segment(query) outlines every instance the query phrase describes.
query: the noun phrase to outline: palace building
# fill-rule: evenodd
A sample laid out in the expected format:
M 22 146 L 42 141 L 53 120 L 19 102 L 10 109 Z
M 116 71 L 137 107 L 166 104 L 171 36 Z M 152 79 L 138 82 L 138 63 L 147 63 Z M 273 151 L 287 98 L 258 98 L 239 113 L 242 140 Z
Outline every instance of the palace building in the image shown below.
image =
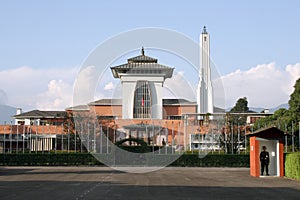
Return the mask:
M 75 127 L 72 117 L 85 118 L 85 123 L 90 123 L 88 117 L 93 116 L 93 123 L 99 122 L 101 127 L 106 133 L 108 137 L 112 142 L 129 137 L 138 137 L 144 140 L 150 145 L 161 145 L 163 139 L 167 145 L 176 146 L 182 146 L 186 149 L 191 148 L 192 144 L 190 134 L 199 133 L 206 133 L 207 129 L 203 126 L 204 118 L 197 118 L 197 113 L 203 115 L 214 112 L 213 89 L 211 78 L 210 59 L 210 41 L 208 33 L 205 26 L 200 36 L 200 52 L 199 82 L 197 90 L 197 98 L 194 103 L 185 99 L 172 99 L 164 98 L 162 91 L 166 79 L 172 79 L 174 68 L 159 63 L 158 59 L 145 55 L 144 47 L 141 50 L 141 54 L 128 59 L 126 64 L 111 67 L 112 76 L 120 80 L 122 87 L 122 99 L 102 99 L 87 103 L 86 105 L 75 105 L 63 111 L 43 111 L 35 110 L 23 113 L 19 111 L 15 116 L 15 125 L 10 124 L 0 128 L 0 132 L 3 136 L 0 140 L 0 148 L 6 149 L 8 145 L 8 141 L 7 134 L 18 134 L 17 140 L 26 142 L 29 150 L 49 150 L 58 149 L 56 141 L 54 142 L 56 136 L 68 133 L 80 134 L 85 129 L 75 130 L 68 130 Z M 95 131 L 101 129 L 93 128 L 95 136 L 101 134 Z M 18 144 L 10 144 L 10 146 L 15 146 L 19 148 Z M 36 137 L 41 134 L 44 137 Z M 12 133 L 17 130 L 19 133 Z M 86 132 L 91 132 L 88 128 Z M 37 136 L 32 137 L 33 133 Z M 193 114 L 188 116 L 185 114 Z

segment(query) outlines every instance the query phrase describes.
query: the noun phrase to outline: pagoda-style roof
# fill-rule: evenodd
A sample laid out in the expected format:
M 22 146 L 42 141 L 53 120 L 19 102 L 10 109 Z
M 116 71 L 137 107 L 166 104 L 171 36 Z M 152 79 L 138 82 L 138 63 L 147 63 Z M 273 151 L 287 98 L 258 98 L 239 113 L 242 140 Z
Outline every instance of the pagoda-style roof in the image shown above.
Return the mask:
M 21 113 L 23 114 L 14 115 L 13 117 L 17 119 L 34 118 L 65 118 L 67 114 L 67 112 L 65 111 L 48 111 L 32 110 L 32 111 Z
M 131 58 L 127 59 L 128 63 L 117 66 L 111 67 L 111 68 L 114 78 L 121 78 L 121 76 L 125 74 L 136 75 L 146 75 L 150 76 L 157 75 L 164 76 L 165 80 L 167 78 L 171 78 L 173 73 L 174 68 L 163 65 L 157 63 L 157 59 L 147 56 L 144 55 L 144 50 L 142 47 L 141 55 Z
M 128 61 L 128 63 L 157 63 L 158 60 L 154 58 L 148 56 L 142 55 L 137 56 L 132 58 L 130 58 L 126 61 Z

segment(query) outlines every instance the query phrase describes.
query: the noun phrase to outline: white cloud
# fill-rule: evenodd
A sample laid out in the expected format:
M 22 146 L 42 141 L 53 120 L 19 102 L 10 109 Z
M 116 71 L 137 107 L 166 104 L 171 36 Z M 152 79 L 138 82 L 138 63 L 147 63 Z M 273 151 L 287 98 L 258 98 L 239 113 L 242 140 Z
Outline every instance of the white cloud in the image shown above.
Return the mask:
M 73 105 L 77 105 L 86 104 L 94 100 L 95 91 L 97 87 L 98 79 L 99 77 L 97 76 L 98 72 L 96 67 L 92 65 L 85 67 L 81 69 L 77 76 L 74 86 L 73 95 Z
M 104 87 L 104 90 L 114 90 L 116 86 L 111 82 L 107 83 Z
M 7 105 L 9 105 L 17 107 L 21 107 L 25 110 L 36 109 L 40 109 L 44 108 L 48 106 L 48 109 L 63 109 L 67 106 L 69 106 L 69 102 L 66 101 L 64 96 L 67 93 L 65 88 L 63 92 L 59 92 L 58 88 L 54 89 L 56 84 L 63 88 L 62 84 L 68 85 L 68 88 L 70 88 L 70 93 L 72 93 L 72 86 L 76 76 L 78 72 L 78 67 L 71 67 L 43 69 L 40 68 L 38 69 L 27 66 L 22 66 L 17 68 L 5 70 L 0 71 L 0 89 L 6 91 L 7 97 Z M 49 99 L 40 97 L 45 96 L 50 93 L 55 96 L 61 95 L 62 102 L 58 99 L 54 99 L 55 103 L 50 103 Z M 53 82 L 53 80 L 57 82 Z
M 173 74 L 173 77 L 169 79 L 166 79 L 163 90 L 163 96 L 166 98 L 183 98 L 192 101 L 196 101 L 196 87 L 190 83 L 189 78 L 186 76 L 185 75 L 184 71 L 180 71 L 178 72 Z
M 71 106 L 72 102 L 71 103 L 72 97 L 72 85 L 71 85 L 67 83 L 62 80 L 51 80 L 48 84 L 48 90 L 42 93 L 37 95 L 36 104 L 37 108 L 44 110 L 55 110 L 65 108 L 68 106 Z
M 226 101 L 226 107 L 233 106 L 238 99 L 239 98 L 244 96 L 248 98 L 249 106 L 270 108 L 278 105 L 282 103 L 287 103 L 289 99 L 289 95 L 293 92 L 293 86 L 295 82 L 300 76 L 300 64 L 298 63 L 294 65 L 288 65 L 283 69 L 278 68 L 273 62 L 268 64 L 262 64 L 252 68 L 246 71 L 236 70 L 235 72 L 225 75 L 221 77 L 225 89 Z
M 49 110 L 64 109 L 70 106 L 74 97 L 73 85 L 76 79 L 79 93 L 83 98 L 81 103 L 87 103 L 98 98 L 120 98 L 122 95 L 120 81 L 113 78 L 109 71 L 99 79 L 95 75 L 96 70 L 94 66 L 90 66 L 82 70 L 78 76 L 79 67 L 67 68 L 36 69 L 28 66 L 24 66 L 13 69 L 5 70 L 0 71 L 0 91 L 6 91 L 3 97 L 7 104 L 17 107 L 21 107 L 25 110 L 36 109 L 45 109 Z M 289 95 L 293 92 L 295 82 L 300 76 L 300 63 L 292 65 L 288 65 L 284 68 L 278 68 L 274 62 L 267 64 L 262 64 L 245 71 L 237 70 L 221 77 L 222 82 L 225 90 L 226 107 L 233 106 L 238 98 L 246 96 L 249 102 L 249 106 L 270 108 L 289 101 Z M 172 78 L 165 81 L 163 93 L 163 97 L 184 98 L 195 101 L 196 89 L 195 83 L 190 83 L 189 75 L 187 75 L 182 71 L 173 74 Z M 222 93 L 223 87 L 216 88 L 215 85 L 220 85 L 220 81 L 214 81 L 215 92 Z M 85 97 L 90 97 L 90 101 Z
M 300 63 L 298 63 L 294 65 L 287 65 L 286 67 L 286 71 L 290 76 L 291 77 L 290 86 L 289 84 L 287 90 L 289 90 L 290 88 L 290 91 L 292 87 L 293 88 L 294 85 L 297 79 L 299 79 L 300 75 Z M 294 90 L 292 89 L 292 91 L 289 92 L 291 92 Z

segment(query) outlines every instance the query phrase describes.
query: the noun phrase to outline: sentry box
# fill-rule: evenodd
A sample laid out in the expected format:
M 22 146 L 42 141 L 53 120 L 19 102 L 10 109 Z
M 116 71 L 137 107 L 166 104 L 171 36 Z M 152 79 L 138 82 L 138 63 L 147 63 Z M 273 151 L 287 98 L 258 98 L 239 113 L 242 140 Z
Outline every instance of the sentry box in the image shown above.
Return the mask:
M 262 150 L 262 146 L 266 146 L 268 152 L 270 157 L 269 168 L 269 175 L 272 176 L 284 177 L 284 158 L 283 154 L 284 146 L 284 136 L 285 136 L 284 132 L 279 129 L 275 127 L 269 127 L 267 128 L 261 129 L 252 133 L 248 134 L 250 137 L 250 175 L 256 177 L 260 177 L 261 168 L 260 159 L 260 153 Z

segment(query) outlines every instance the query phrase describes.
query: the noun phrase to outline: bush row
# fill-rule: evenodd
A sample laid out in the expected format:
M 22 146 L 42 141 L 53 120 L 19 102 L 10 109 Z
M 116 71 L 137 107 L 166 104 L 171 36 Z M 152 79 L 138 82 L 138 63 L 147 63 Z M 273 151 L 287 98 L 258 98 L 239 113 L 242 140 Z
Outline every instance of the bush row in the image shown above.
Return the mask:
M 95 157 L 88 153 L 59 153 L 57 154 L 49 153 L 39 154 L 31 153 L 29 154 L 0 154 L 0 165 L 13 166 L 65 166 L 88 165 L 104 165 L 99 161 Z M 249 155 L 224 155 L 210 154 L 205 156 L 201 158 L 196 154 L 184 154 L 181 156 L 169 166 L 196 167 L 249 167 Z
M 36 153 L 29 153 L 27 154 L 0 154 L 0 165 L 19 166 L 58 166 L 91 165 L 101 165 L 103 164 L 96 159 L 90 154 L 88 153 L 61 153 L 57 154 L 51 153 L 43 153 L 45 154 L 40 153 L 34 154 Z
M 250 167 L 250 158 L 248 154 L 244 155 L 244 154 L 237 155 L 221 154 L 222 155 L 214 154 L 209 154 L 202 158 L 201 158 L 196 154 L 183 154 L 181 157 L 171 164 L 171 166 L 193 167 Z
M 300 154 L 299 152 L 297 153 L 289 153 L 285 154 L 285 176 L 289 178 L 300 180 Z

